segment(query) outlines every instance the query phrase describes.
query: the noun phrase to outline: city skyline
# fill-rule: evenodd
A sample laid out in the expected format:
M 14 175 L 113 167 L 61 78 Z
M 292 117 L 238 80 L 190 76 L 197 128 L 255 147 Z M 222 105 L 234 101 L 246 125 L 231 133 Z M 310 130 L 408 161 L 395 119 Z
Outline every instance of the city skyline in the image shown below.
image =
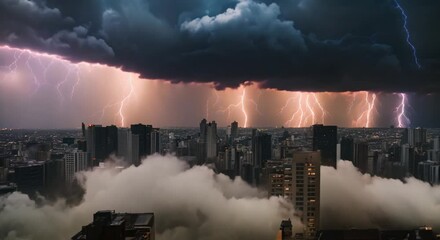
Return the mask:
M 81 0 L 69 1 L 47 0 L 0 0 L 0 239 L 11 240 L 67 239 L 78 240 L 336 240 L 440 240 L 440 27 L 440 0 Z

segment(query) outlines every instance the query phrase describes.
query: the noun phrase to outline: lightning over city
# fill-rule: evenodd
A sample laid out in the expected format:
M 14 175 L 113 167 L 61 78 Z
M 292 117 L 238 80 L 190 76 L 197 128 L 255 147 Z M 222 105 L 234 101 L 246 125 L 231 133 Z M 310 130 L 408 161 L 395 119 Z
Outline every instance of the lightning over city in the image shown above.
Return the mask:
M 67 239 L 76 240 L 312 240 L 440 240 L 440 45 L 440 0 L 145 0 L 113 1 L 0 0 L 0 239 L 13 240 Z

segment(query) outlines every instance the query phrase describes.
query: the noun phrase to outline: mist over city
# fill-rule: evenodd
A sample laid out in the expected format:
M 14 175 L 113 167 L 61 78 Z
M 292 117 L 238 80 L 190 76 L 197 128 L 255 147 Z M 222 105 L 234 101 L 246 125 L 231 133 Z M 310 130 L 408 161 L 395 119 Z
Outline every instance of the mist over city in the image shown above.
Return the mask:
M 408 0 L 349 1 L 341 0 L 148 0 L 106 1 L 0 0 L 0 239 L 13 240 L 65 239 L 80 240 L 232 240 L 236 239 L 323 240 L 397 240 L 440 239 L 440 37 L 436 23 L 440 21 L 440 2 L 433 0 L 412 1 Z

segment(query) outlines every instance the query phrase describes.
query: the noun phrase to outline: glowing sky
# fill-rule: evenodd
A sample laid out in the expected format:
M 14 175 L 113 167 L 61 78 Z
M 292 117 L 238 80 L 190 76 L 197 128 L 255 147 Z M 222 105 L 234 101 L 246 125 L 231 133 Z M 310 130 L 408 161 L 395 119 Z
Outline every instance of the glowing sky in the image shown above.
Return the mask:
M 0 47 L 0 126 L 12 128 L 65 128 L 78 127 L 81 122 L 101 124 L 114 124 L 121 126 L 139 122 L 152 124 L 159 127 L 180 126 L 196 126 L 202 118 L 217 121 L 220 126 L 226 126 L 236 119 L 240 126 L 253 127 L 279 126 L 294 127 L 307 127 L 314 123 L 334 124 L 346 127 L 367 127 L 397 125 L 398 113 L 396 109 L 401 100 L 400 94 L 385 93 L 351 92 L 334 93 L 324 92 L 319 93 L 293 92 L 259 88 L 257 83 L 247 83 L 236 89 L 215 90 L 212 84 L 190 83 L 173 84 L 162 80 L 148 80 L 139 78 L 138 74 L 125 72 L 116 68 L 97 64 L 73 63 L 56 56 L 6 47 Z
M 0 0 L 0 127 L 27 128 L 78 127 L 80 122 L 125 125 L 141 122 L 163 127 L 172 126 L 196 126 L 201 119 L 215 120 L 223 127 L 236 119 L 242 127 L 282 126 L 303 127 L 316 123 L 333 124 L 345 127 L 386 127 L 393 125 L 400 127 L 417 126 L 440 127 L 440 112 L 437 105 L 440 100 L 440 32 L 434 23 L 440 22 L 440 1 L 431 0 L 421 1 L 399 0 L 374 1 L 308 0 L 198 0 L 186 1 L 164 0 L 91 1 L 87 0 L 66 1 L 46 0 Z

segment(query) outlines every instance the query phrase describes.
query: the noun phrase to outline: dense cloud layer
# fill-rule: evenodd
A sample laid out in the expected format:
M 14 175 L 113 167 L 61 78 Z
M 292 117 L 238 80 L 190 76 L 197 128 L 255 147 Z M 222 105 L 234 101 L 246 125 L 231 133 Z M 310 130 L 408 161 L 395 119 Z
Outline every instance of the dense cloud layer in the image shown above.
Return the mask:
M 337 170 L 327 167 L 322 167 L 321 202 L 321 217 L 322 228 L 373 228 L 377 227 L 387 229 L 407 229 L 416 228 L 422 226 L 432 226 L 437 232 L 440 228 L 440 187 L 431 185 L 420 181 L 414 178 L 408 178 L 404 184 L 401 180 L 389 179 L 385 179 L 368 175 L 362 175 L 349 161 L 339 161 Z
M 205 167 L 188 168 L 186 164 L 170 156 L 155 156 L 148 158 L 139 168 L 131 167 L 119 173 L 109 170 L 100 170 L 83 174 L 85 191 L 84 202 L 75 207 L 68 207 L 62 202 L 40 206 L 23 194 L 15 193 L 0 199 L 0 238 L 9 240 L 24 239 L 66 239 L 90 221 L 95 210 L 114 209 L 121 212 L 156 212 L 156 229 L 159 234 L 158 239 L 169 240 L 177 239 L 182 240 L 202 239 L 207 240 L 234 239 L 273 239 L 281 220 L 292 215 L 291 206 L 282 199 L 274 197 L 267 199 L 262 192 L 249 186 L 239 179 L 233 181 L 222 175 L 215 175 L 212 170 Z M 321 225 L 322 229 L 335 228 L 364 228 L 379 227 L 385 229 L 404 229 L 427 225 L 440 229 L 439 213 L 440 189 L 412 178 L 405 183 L 398 180 L 383 179 L 360 174 L 350 162 L 340 161 L 337 170 L 329 167 L 322 167 L 321 202 Z M 297 229 L 301 228 L 301 224 L 295 220 L 293 225 Z
M 402 1 L 410 20 L 408 27 L 413 34 L 411 38 L 418 49 L 418 56 L 423 66 L 421 70 L 417 69 L 402 26 L 403 18 L 394 1 L 388 0 L 371 1 L 321 0 L 230 0 L 226 1 L 208 0 L 177 1 L 169 0 L 87 1 L 0 0 L 0 42 L 8 45 L 31 48 L 63 55 L 75 61 L 81 60 L 106 63 L 139 73 L 146 78 L 164 79 L 176 82 L 215 82 L 217 88 L 236 87 L 246 81 L 264 82 L 264 87 L 292 90 L 336 91 L 361 90 L 435 92 L 440 90 L 438 82 L 440 59 L 439 32 L 432 23 L 440 21 L 440 2 L 431 0 L 410 2 Z
M 86 194 L 83 202 L 75 207 L 68 207 L 62 202 L 52 205 L 38 206 L 26 196 L 19 193 L 15 193 L 5 198 L 0 198 L 0 238 L 9 240 L 16 239 L 67 239 L 91 221 L 94 211 L 106 209 L 113 209 L 119 212 L 154 212 L 156 217 L 156 230 L 159 235 L 158 239 L 169 240 L 189 240 L 198 239 L 202 240 L 245 239 L 271 239 L 275 237 L 277 230 L 282 219 L 291 216 L 291 205 L 280 198 L 265 198 L 263 193 L 239 180 L 232 181 L 224 175 L 217 175 L 211 170 L 206 167 L 197 167 L 189 169 L 185 163 L 173 157 L 151 156 L 139 168 L 131 167 L 119 173 L 109 170 L 100 170 L 84 173 Z

